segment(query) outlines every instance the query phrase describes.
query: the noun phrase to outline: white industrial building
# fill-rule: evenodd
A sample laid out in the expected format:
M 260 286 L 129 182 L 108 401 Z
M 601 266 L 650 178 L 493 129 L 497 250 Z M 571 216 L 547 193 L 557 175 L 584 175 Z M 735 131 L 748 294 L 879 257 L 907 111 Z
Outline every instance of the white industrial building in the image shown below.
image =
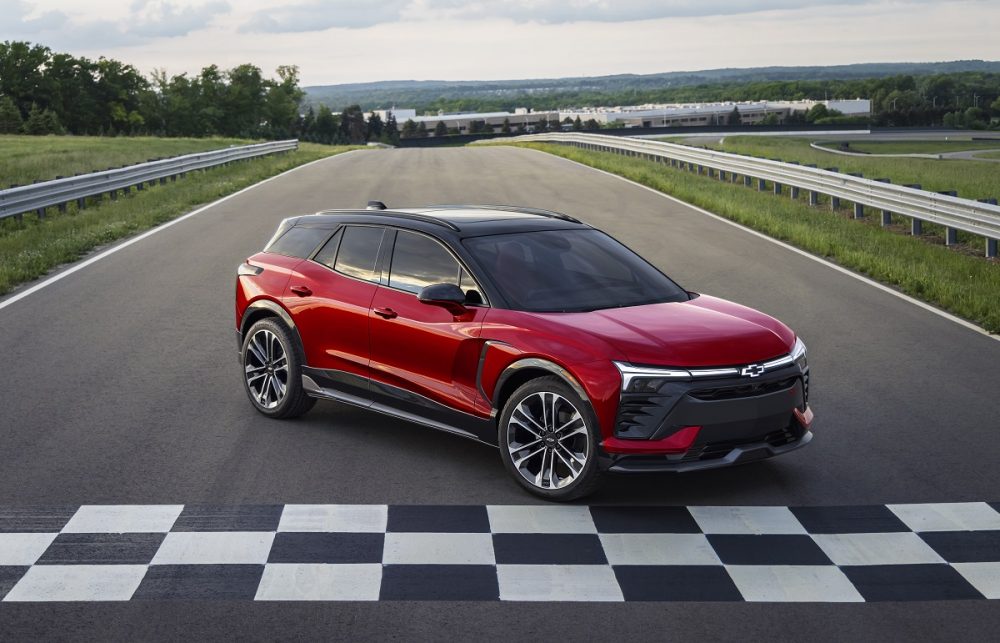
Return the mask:
M 509 122 L 511 129 L 515 130 L 522 126 L 530 132 L 539 120 L 554 121 L 559 120 L 559 111 L 531 111 L 525 108 L 519 108 L 512 112 L 464 113 L 440 113 L 436 115 L 417 116 L 415 110 L 394 108 L 386 110 L 373 110 L 385 121 L 391 113 L 401 128 L 408 119 L 417 124 L 423 123 L 431 136 L 439 123 L 443 122 L 450 132 L 465 134 L 469 133 L 475 120 L 485 124 L 487 131 L 499 132 L 505 121 Z

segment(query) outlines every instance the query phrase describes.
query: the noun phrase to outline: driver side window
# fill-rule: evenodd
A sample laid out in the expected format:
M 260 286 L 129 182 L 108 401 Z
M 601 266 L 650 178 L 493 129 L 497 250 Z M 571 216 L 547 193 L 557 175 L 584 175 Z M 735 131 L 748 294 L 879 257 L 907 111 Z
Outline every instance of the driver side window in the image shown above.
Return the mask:
M 461 281 L 461 269 L 458 263 L 448 251 L 438 242 L 424 235 L 401 230 L 397 234 L 392 257 L 388 286 L 416 294 L 427 285 L 443 283 L 459 285 Z

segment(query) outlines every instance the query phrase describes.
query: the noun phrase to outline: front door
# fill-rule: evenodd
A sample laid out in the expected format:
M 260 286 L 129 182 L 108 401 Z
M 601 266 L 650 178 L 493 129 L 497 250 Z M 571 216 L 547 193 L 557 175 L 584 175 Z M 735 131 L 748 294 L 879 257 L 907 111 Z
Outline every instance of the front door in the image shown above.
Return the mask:
M 427 417 L 441 417 L 445 422 L 449 408 L 473 415 L 477 396 L 476 375 L 481 344 L 479 338 L 486 307 L 471 304 L 464 314 L 457 316 L 442 307 L 419 302 L 417 294 L 424 286 L 440 283 L 454 283 L 465 290 L 478 289 L 452 254 L 440 241 L 421 233 L 398 230 L 394 243 L 388 277 L 378 289 L 372 302 L 370 318 L 372 392 L 376 401 Z

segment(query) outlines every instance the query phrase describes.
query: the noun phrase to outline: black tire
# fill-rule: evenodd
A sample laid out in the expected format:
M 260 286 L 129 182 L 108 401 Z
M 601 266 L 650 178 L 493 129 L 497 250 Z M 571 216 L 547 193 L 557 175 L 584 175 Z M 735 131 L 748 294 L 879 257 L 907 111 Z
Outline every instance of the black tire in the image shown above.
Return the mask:
M 598 465 L 597 449 L 600 441 L 596 417 L 588 400 L 582 398 L 559 377 L 547 376 L 529 381 L 517 389 L 506 402 L 500 417 L 498 429 L 498 441 L 504 465 L 518 483 L 529 492 L 551 501 L 571 501 L 593 493 L 601 484 L 603 477 Z M 530 431 L 523 410 L 518 410 L 523 402 L 529 411 L 551 398 L 553 394 L 562 398 L 566 403 L 559 401 L 553 403 L 553 423 L 543 422 L 531 425 Z M 526 448 L 529 443 L 521 440 L 535 440 L 538 434 L 545 436 L 538 440 L 546 450 L 538 467 L 538 457 L 528 458 L 533 448 Z M 555 427 L 573 417 L 572 409 L 579 413 L 580 418 L 560 433 L 537 431 L 542 426 Z M 578 463 L 571 453 L 580 454 L 579 448 L 585 448 L 585 463 L 570 481 L 566 482 L 574 471 L 568 463 Z M 571 430 L 573 434 L 562 440 L 572 439 L 568 446 L 552 441 L 556 436 L 567 435 Z M 546 476 L 544 472 L 546 454 L 554 463 Z M 519 456 L 520 468 L 516 465 L 512 450 Z M 512 424 L 511 419 L 518 412 L 518 420 Z M 568 473 L 561 481 L 558 472 Z M 531 475 L 536 475 L 536 481 L 528 480 Z M 582 420 L 585 431 L 579 431 Z
M 302 387 L 301 367 L 304 363 L 304 357 L 300 348 L 285 325 L 279 319 L 268 317 L 255 322 L 245 334 L 241 350 L 242 378 L 245 390 L 255 410 L 268 417 L 278 419 L 289 419 L 301 416 L 312 408 L 316 400 L 308 395 Z M 286 367 L 282 373 L 281 367 L 262 363 L 267 361 L 267 355 L 262 355 L 261 347 L 263 339 L 265 344 L 271 343 L 272 355 L 277 356 L 279 346 L 281 355 L 285 358 Z M 260 378 L 271 377 L 278 381 L 268 387 L 263 387 L 266 392 L 263 399 L 260 392 L 261 380 L 256 377 L 261 372 Z M 255 367 L 256 371 L 252 385 L 250 369 Z M 278 396 L 283 384 L 284 392 Z M 281 364 L 276 358 L 275 363 Z

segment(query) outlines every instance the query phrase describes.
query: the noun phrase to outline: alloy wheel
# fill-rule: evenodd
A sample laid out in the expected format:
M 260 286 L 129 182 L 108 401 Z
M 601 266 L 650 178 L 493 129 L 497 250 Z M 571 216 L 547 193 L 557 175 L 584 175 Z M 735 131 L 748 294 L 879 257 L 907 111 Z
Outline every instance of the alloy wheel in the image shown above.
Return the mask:
M 556 393 L 543 391 L 531 394 L 520 401 L 511 415 L 506 428 L 506 445 L 514 467 L 525 480 L 535 487 L 546 490 L 562 489 L 574 482 L 585 469 L 590 455 L 589 430 L 581 413 L 568 399 Z
M 268 329 L 262 329 L 255 332 L 247 344 L 244 359 L 246 384 L 254 399 L 262 408 L 272 409 L 278 406 L 286 395 L 288 384 L 288 360 L 280 339 Z

